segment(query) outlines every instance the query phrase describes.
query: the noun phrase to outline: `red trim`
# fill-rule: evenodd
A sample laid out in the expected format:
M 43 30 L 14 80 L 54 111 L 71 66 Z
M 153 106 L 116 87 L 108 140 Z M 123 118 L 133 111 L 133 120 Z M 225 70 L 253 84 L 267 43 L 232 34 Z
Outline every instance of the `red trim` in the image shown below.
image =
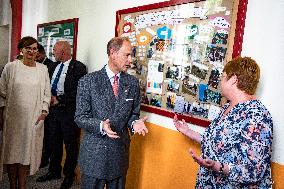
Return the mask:
M 239 0 L 238 10 L 237 17 L 235 34 L 232 57 L 234 57 L 233 58 L 240 55 L 242 48 L 243 36 L 244 30 L 247 5 L 248 0 Z M 193 2 L 198 2 L 203 1 L 205 0 L 171 0 L 169 1 L 152 4 L 137 7 L 120 10 L 119 9 L 116 13 L 116 20 L 115 35 L 118 36 L 119 30 L 119 24 L 118 26 L 122 14 L 127 14 L 136 12 L 140 12 L 150 10 L 166 7 Z M 170 111 L 152 106 L 142 104 L 141 106 L 141 110 L 157 114 L 164 116 L 173 118 L 173 117 L 175 113 Z M 188 115 L 178 114 L 179 119 L 183 119 L 187 122 L 205 127 L 209 127 L 210 121 Z
M 116 13 L 116 19 L 115 32 L 115 36 L 118 36 L 119 22 L 121 18 L 121 15 L 118 10 Z
M 163 109 L 157 107 L 141 104 L 141 110 L 144 111 L 161 115 L 167 117 L 173 118 L 175 114 L 177 114 L 178 117 L 178 119 L 183 119 L 187 122 L 193 124 L 205 127 L 208 127 L 211 121 L 205 120 L 191 116 L 182 114 L 178 114 L 177 113 Z
M 17 47 L 18 43 L 21 38 L 22 22 L 22 0 L 10 0 L 12 13 L 12 20 L 11 39 L 11 45 L 10 60 L 12 61 L 19 53 L 19 51 Z
M 232 57 L 233 58 L 240 56 L 242 49 L 243 38 L 245 23 L 247 8 L 248 0 L 239 0 L 238 10 L 237 17 L 236 26 L 234 42 Z
M 76 59 L 77 51 L 77 42 L 78 30 L 78 26 L 79 18 L 75 18 L 73 19 L 75 23 L 74 24 L 74 39 L 73 44 L 74 42 L 73 47 L 73 59 Z
M 74 33 L 73 50 L 73 59 L 76 59 L 77 48 L 77 44 L 78 28 L 78 24 L 79 18 L 72 18 L 74 19 L 69 19 L 57 21 L 47 23 L 39 24 L 37 26 L 37 34 L 38 36 L 39 28 L 42 27 L 50 25 L 61 24 L 73 22 L 74 24 Z
M 171 0 L 169 1 L 162 2 L 151 4 L 145 5 L 131 8 L 125 9 L 124 9 L 117 11 L 120 14 L 124 14 L 138 12 L 150 10 L 161 8 L 172 6 L 183 4 L 195 2 L 207 1 L 205 0 Z

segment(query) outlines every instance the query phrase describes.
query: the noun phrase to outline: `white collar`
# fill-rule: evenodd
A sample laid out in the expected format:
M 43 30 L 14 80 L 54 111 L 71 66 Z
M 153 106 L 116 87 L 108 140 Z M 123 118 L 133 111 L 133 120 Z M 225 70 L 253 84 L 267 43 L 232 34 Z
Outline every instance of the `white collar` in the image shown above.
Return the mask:
M 115 75 L 110 69 L 108 65 L 108 63 L 105 67 L 106 72 L 109 79 L 113 78 Z M 119 79 L 120 75 L 120 71 L 118 74 L 116 74 L 118 77 Z
M 71 62 L 71 59 L 70 59 L 64 62 L 59 62 L 62 63 L 63 63 L 65 67 L 67 65 Z

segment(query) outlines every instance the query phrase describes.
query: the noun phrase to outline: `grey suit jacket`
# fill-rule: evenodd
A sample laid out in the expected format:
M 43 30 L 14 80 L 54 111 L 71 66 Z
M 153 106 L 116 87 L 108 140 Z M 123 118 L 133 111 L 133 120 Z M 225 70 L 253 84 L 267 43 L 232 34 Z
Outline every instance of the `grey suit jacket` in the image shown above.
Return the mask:
M 79 127 L 83 129 L 84 133 L 80 149 L 79 162 L 80 169 L 84 174 L 101 179 L 113 179 L 125 175 L 128 169 L 129 155 L 129 150 L 130 138 L 128 129 L 130 129 L 133 121 L 139 119 L 140 111 L 140 92 L 139 83 L 137 79 L 129 74 L 123 73 L 120 74 L 119 85 L 118 98 L 115 98 L 110 81 L 104 68 L 99 71 L 88 74 L 79 81 L 77 94 L 76 105 L 75 121 Z M 111 139 L 106 135 L 102 135 L 100 132 L 100 122 L 105 120 L 110 118 L 110 125 L 112 130 L 118 133 L 120 137 L 119 139 Z

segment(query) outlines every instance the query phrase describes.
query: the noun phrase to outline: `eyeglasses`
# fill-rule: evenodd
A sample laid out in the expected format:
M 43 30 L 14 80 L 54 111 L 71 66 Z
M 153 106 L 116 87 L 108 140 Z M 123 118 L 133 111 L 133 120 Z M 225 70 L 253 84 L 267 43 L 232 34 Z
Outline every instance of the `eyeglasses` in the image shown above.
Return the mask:
M 35 47 L 31 47 L 27 46 L 29 47 L 24 47 L 26 50 L 32 52 L 30 51 L 37 52 L 38 50 L 39 49 Z

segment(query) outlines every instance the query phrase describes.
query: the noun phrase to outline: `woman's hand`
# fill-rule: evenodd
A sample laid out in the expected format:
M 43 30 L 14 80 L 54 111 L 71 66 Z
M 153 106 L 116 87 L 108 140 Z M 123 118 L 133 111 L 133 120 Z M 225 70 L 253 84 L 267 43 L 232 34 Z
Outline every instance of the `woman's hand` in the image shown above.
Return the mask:
M 201 166 L 206 168 L 211 169 L 215 171 L 219 171 L 218 170 L 214 170 L 215 161 L 214 161 L 210 159 L 204 159 L 196 154 L 192 149 L 189 149 L 189 152 L 190 154 L 194 160 L 196 162 Z
M 47 116 L 47 112 L 45 111 L 42 112 L 42 113 L 38 118 L 35 124 L 37 125 L 41 120 L 45 120 L 46 116 Z
M 184 134 L 185 135 L 187 135 L 187 133 L 189 130 L 188 126 L 184 119 L 181 121 L 178 120 L 177 115 L 175 115 L 174 117 L 174 121 L 173 119 L 174 124 L 178 131 Z
M 228 175 L 229 173 L 229 166 L 225 164 L 220 165 L 222 164 L 221 163 L 210 159 L 205 159 L 199 156 L 191 149 L 189 149 L 189 152 L 193 158 L 195 162 L 197 162 L 199 165 L 208 169 L 210 169 L 221 174 Z

